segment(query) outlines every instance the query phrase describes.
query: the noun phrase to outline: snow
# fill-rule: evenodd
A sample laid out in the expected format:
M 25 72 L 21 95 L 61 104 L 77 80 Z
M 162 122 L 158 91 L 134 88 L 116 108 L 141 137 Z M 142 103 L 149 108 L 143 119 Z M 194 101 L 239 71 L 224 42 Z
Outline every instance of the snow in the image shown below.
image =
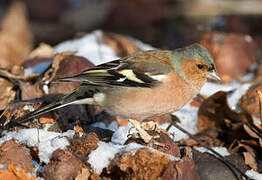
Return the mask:
M 203 86 L 200 92 L 200 94 L 202 94 L 206 96 L 210 96 L 214 94 L 219 91 L 225 91 L 227 92 L 232 91 L 228 96 L 228 102 L 230 107 L 234 110 L 236 109 L 236 106 L 238 101 L 241 97 L 251 85 L 252 84 L 247 83 L 245 84 L 241 84 L 236 81 L 232 81 L 231 83 L 227 84 L 219 84 L 208 82 Z
M 194 107 L 191 106 L 189 102 L 187 105 L 186 105 L 178 111 L 172 114 L 175 115 L 179 118 L 181 122 L 180 123 L 176 123 L 185 129 L 192 134 L 198 133 L 197 132 L 197 114 L 198 108 Z M 172 137 L 174 141 L 178 141 L 185 138 L 188 138 L 188 136 L 172 125 L 168 132 L 172 134 L 173 135 Z M 169 123 L 166 123 L 159 126 L 163 129 L 166 129 L 169 125 Z
M 144 51 L 149 50 L 155 50 L 157 49 L 153 47 L 148 44 L 143 43 L 143 42 L 138 40 L 131 37 L 126 37 L 138 47 L 142 50 Z
M 49 80 L 45 81 L 42 87 L 42 91 L 43 90 L 45 94 L 49 94 L 49 86 L 48 88 L 49 81 L 47 81 Z
M 28 68 L 24 69 L 24 75 L 26 76 L 32 74 L 39 74 L 43 72 L 50 66 L 52 62 L 50 61 L 46 62 L 44 62 Z
M 248 172 L 247 170 L 245 174 L 250 178 L 254 180 L 262 180 L 262 174 L 261 174 L 257 172 L 252 170 L 248 170 Z
M 253 73 L 248 73 L 242 77 L 241 78 L 242 81 L 249 81 L 255 78 L 255 74 Z
M 118 59 L 119 58 L 111 47 L 102 43 L 101 40 L 103 35 L 103 31 L 99 30 L 97 30 L 90 33 L 78 39 L 65 41 L 59 44 L 55 47 L 55 52 L 58 53 L 68 51 L 76 52 L 76 55 L 85 57 L 86 58 L 96 65 L 104 63 L 109 61 Z M 155 48 L 151 46 L 133 38 L 129 37 L 126 37 L 131 41 L 135 43 L 141 50 L 151 50 L 155 49 Z
M 230 154 L 225 147 L 212 147 L 212 149 L 222 156 L 224 157 L 225 156 L 231 155 Z M 196 147 L 196 151 L 197 150 L 202 153 L 203 153 L 207 152 L 216 156 L 216 154 L 215 154 L 209 150 L 204 147 Z
M 5 164 L 0 164 L 0 169 L 5 170 L 9 169 L 7 168 L 9 167 Z
M 120 126 L 113 134 L 111 138 L 111 142 L 113 142 L 113 143 L 122 145 L 127 141 L 128 137 L 128 135 L 133 133 L 136 132 L 136 131 L 130 123 L 127 124 L 129 125 L 124 126 Z
M 108 143 L 100 141 L 98 144 L 99 145 L 98 148 L 93 151 L 89 154 L 87 162 L 90 164 L 95 173 L 99 174 L 102 172 L 103 168 L 107 167 L 110 163 L 110 159 L 111 161 L 115 156 L 117 153 L 128 152 L 136 152 L 138 149 L 143 148 L 147 148 L 152 152 L 156 151 L 155 149 L 135 143 L 131 143 L 127 145 L 121 145 L 110 142 Z M 169 154 L 161 153 L 164 155 L 168 155 L 170 158 L 170 160 L 174 160 L 176 161 L 181 159 L 179 158 L 177 158 Z
M 85 57 L 96 65 L 107 62 L 108 61 L 118 59 L 118 57 L 114 51 L 111 47 L 100 42 L 103 34 L 103 32 L 99 30 L 97 30 L 93 32 L 84 36 L 84 37 L 78 39 L 66 41 L 59 44 L 55 47 L 55 52 L 58 53 L 67 51 L 71 51 L 76 52 L 76 55 Z
M 119 127 L 117 122 L 116 121 L 112 121 L 107 127 L 106 124 L 102 122 L 98 122 L 91 124 L 91 126 L 96 127 L 98 127 L 103 129 L 107 129 L 112 131 L 116 131 L 118 128 Z
M 13 138 L 17 139 L 20 144 L 23 144 L 30 147 L 38 147 L 39 149 L 39 155 L 40 161 L 47 163 L 48 163 L 51 156 L 53 152 L 57 149 L 64 149 L 67 145 L 68 147 L 69 143 L 65 137 L 66 136 L 72 138 L 74 134 L 74 131 L 70 130 L 67 131 L 63 133 L 59 133 L 46 131 L 39 129 L 34 128 L 30 129 L 24 129 L 17 132 L 11 132 L 7 133 L 4 137 L 0 138 L 0 145 L 4 142 Z
M 35 110 L 33 106 L 31 105 L 26 105 L 22 108 L 25 110 L 29 110 L 31 112 Z
M 99 141 L 101 142 L 98 143 L 99 147 L 98 148 L 90 153 L 88 157 L 88 162 L 94 170 L 95 172 L 99 174 L 102 172 L 103 168 L 107 167 L 112 159 L 114 158 L 117 153 L 124 152 L 135 152 L 140 148 L 145 147 L 143 146 L 135 143 L 131 143 L 125 146 L 112 143 L 107 143 Z

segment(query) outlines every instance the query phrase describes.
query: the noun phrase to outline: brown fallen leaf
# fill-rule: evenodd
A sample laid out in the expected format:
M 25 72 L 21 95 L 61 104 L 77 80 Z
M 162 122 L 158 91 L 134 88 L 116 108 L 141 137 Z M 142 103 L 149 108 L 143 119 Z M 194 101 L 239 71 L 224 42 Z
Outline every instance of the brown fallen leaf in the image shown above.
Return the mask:
M 171 161 L 167 166 L 161 177 L 161 179 L 173 179 L 182 180 L 186 179 L 191 180 L 200 180 L 200 178 L 199 174 L 196 170 L 195 164 L 193 160 L 191 158 L 185 157 L 182 160 L 178 161 Z M 190 172 L 191 173 L 186 173 L 186 172 Z
M 85 167 L 80 160 L 73 155 L 67 150 L 63 150 L 59 149 L 55 151 L 54 151 L 52 155 L 52 157 L 48 164 L 45 167 L 44 172 L 44 176 L 45 178 L 50 180 L 63 179 L 71 179 L 76 177 L 82 168 L 83 167 Z
M 54 118 L 52 113 L 48 112 L 50 113 L 45 113 L 44 117 L 43 115 L 41 116 L 40 114 L 39 118 L 39 122 L 40 124 L 44 124 L 51 123 L 51 124 L 55 123 L 56 119 Z
M 253 170 L 258 171 L 258 164 L 256 160 L 256 156 L 255 158 L 250 152 L 244 152 L 243 155 L 244 155 L 245 163 L 246 165 L 250 166 Z
M 7 80 L 8 79 L 0 78 L 0 110 L 5 109 L 9 103 L 13 100 L 14 100 L 16 93 L 14 89 L 13 91 L 14 84 Z
M 20 146 L 16 140 L 12 139 L 1 144 L 0 149 L 0 163 L 3 164 L 14 164 L 18 167 L 22 168 L 24 171 L 29 172 L 33 172 L 34 165 L 33 167 L 33 165 L 31 156 L 30 156 L 24 147 Z
M 67 77 L 72 76 L 78 74 L 85 69 L 89 68 L 93 66 L 93 64 L 83 57 L 75 56 L 73 52 L 65 52 L 63 53 L 56 54 L 53 58 L 51 67 L 42 75 L 39 75 L 38 81 L 33 83 L 30 81 L 19 81 L 19 86 L 21 90 L 21 94 L 22 100 L 32 99 L 41 97 L 45 94 L 66 94 L 71 92 L 75 88 L 80 84 L 76 82 L 60 82 L 50 83 L 54 80 L 63 77 Z M 40 64 L 44 58 L 37 58 Z
M 103 43 L 111 47 L 116 53 L 119 57 L 123 57 L 128 55 L 132 53 L 134 53 L 140 50 L 142 50 L 134 44 L 131 40 L 126 37 L 125 36 L 113 33 L 104 33 L 102 37 L 102 43 Z
M 13 180 L 37 180 L 37 178 L 33 177 L 29 177 L 28 173 L 23 169 L 20 168 L 13 164 L 9 164 L 7 170 L 0 169 L 0 179 Z
M 100 175 L 113 178 L 114 177 L 118 179 L 146 179 L 150 180 L 149 179 L 153 180 L 159 178 L 164 170 L 165 170 L 165 168 L 171 160 L 170 160 L 169 156 L 161 154 L 158 150 L 153 152 L 146 148 L 142 148 L 140 149 L 139 149 L 135 152 L 125 152 L 117 154 L 111 162 L 109 166 L 103 170 L 102 174 Z
M 54 48 L 51 46 L 45 43 L 40 43 L 40 44 L 37 48 L 32 51 L 31 52 L 28 57 L 28 58 L 32 59 L 31 58 L 39 57 L 50 58 L 54 55 Z
M 74 135 L 73 139 L 69 139 L 69 140 L 71 144 L 68 148 L 72 153 L 83 161 L 85 161 L 86 158 L 88 158 L 88 154 L 92 151 L 96 149 L 98 146 L 99 139 L 97 135 L 95 133 L 83 134 L 80 138 L 80 136 L 78 133 Z
M 232 125 L 236 125 L 236 128 L 248 119 L 249 116 L 245 113 L 239 113 L 232 111 L 228 105 L 227 100 L 226 92 L 219 91 L 208 98 L 202 103 L 199 109 L 198 114 L 198 131 L 202 131 L 206 129 L 215 127 L 219 129 L 222 129 L 227 127 L 228 126 Z
M 84 180 L 89 179 L 90 174 L 91 176 L 90 170 L 86 168 L 82 168 L 78 175 L 75 177 L 75 180 Z
M 258 129 L 259 131 L 259 128 L 262 132 L 261 127 L 262 126 L 255 124 L 252 125 L 254 126 L 249 126 L 248 124 L 244 124 L 244 129 L 248 134 L 250 136 L 257 139 L 262 139 L 261 136 L 258 135 L 259 132 L 254 130 L 256 129 L 252 128 L 255 126 L 257 130 Z
M 207 146 L 211 148 L 212 147 L 217 147 L 222 146 L 225 144 L 220 140 L 218 139 L 219 133 L 219 131 L 215 128 L 209 128 L 194 135 L 194 137 L 200 141 Z M 195 139 L 189 138 L 187 139 L 183 139 L 178 142 L 179 146 L 197 146 L 201 145 Z
M 84 133 L 84 132 L 83 128 L 79 125 L 78 124 L 74 126 L 74 131 L 77 133 Z
M 179 180 L 186 179 L 199 180 L 199 175 L 195 168 L 194 161 L 190 158 L 184 158 L 180 160 L 176 161 L 170 160 L 169 156 L 162 154 L 158 151 L 153 152 L 146 148 L 142 148 L 134 152 L 126 152 L 118 153 L 111 162 L 109 166 L 103 170 L 101 176 L 113 179 L 143 179 L 147 180 L 164 179 L 170 179 Z
M 68 77 L 73 76 L 80 73 L 85 70 L 94 66 L 90 61 L 83 57 L 72 55 L 74 54 L 60 53 L 62 54 L 57 54 L 54 58 L 52 66 L 52 68 L 48 70 L 49 71 L 45 73 L 44 81 L 48 80 L 50 82 L 54 79 L 58 79 L 64 77 Z M 49 89 L 49 93 L 63 93 L 61 94 L 69 93 L 80 84 L 76 82 L 54 82 L 56 83 L 51 83 Z M 51 77 L 47 77 L 51 74 L 49 73 L 53 73 Z
M 196 169 L 200 176 L 200 179 L 228 179 L 241 179 L 241 177 L 240 173 L 235 170 L 233 169 L 235 168 L 230 168 L 222 161 L 217 158 L 213 155 L 206 153 L 201 153 L 197 151 L 193 151 L 193 161 L 194 159 Z M 241 156 L 237 154 L 232 154 L 234 155 L 226 156 L 225 159 L 226 160 L 232 164 L 244 173 L 248 168 L 245 164 Z M 236 175 L 238 176 L 236 178 L 235 174 Z
M 22 1 L 13 1 L 10 7 L 1 24 L 0 39 L 0 67 L 5 68 L 10 68 L 14 65 L 20 65 L 28 56 L 32 48 L 33 42 L 33 36 L 30 30 L 28 21 L 27 16 L 26 7 Z
M 140 144 L 145 146 L 149 146 L 159 151 L 164 152 L 164 153 L 173 155 L 175 157 L 180 157 L 180 150 L 177 144 L 166 134 L 161 132 L 162 133 L 155 133 L 153 132 L 154 135 L 151 137 L 153 138 L 150 143 L 145 143 L 143 140 L 138 137 L 135 137 L 133 136 L 127 140 L 124 144 L 134 143 Z M 155 137 L 153 136 L 157 136 L 157 138 Z M 151 134 L 153 133 L 151 132 L 150 132 Z
M 238 106 L 241 110 L 246 111 L 250 114 L 256 116 L 254 117 L 260 118 L 260 110 L 259 97 L 258 92 L 260 91 L 261 93 L 262 89 L 262 83 L 260 82 L 253 84 L 246 92 L 241 98 L 239 101 Z

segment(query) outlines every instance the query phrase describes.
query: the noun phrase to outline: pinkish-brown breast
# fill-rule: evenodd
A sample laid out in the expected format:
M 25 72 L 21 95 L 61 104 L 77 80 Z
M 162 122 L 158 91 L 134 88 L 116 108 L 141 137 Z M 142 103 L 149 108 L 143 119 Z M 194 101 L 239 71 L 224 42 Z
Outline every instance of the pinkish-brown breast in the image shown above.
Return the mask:
M 112 114 L 121 116 L 125 118 L 137 119 L 142 120 L 149 117 L 156 116 L 164 114 L 173 112 L 179 110 L 183 106 L 198 92 L 194 89 L 175 73 L 173 72 L 165 82 L 158 86 L 152 89 L 148 88 L 129 88 L 117 91 L 112 91 L 107 93 L 104 103 L 102 104 L 107 111 Z

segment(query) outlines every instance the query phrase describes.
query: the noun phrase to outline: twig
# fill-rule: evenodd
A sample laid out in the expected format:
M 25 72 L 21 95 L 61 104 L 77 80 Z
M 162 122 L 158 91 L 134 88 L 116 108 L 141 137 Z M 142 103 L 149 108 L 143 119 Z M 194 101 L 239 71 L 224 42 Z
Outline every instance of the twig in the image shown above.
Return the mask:
M 245 122 L 245 123 L 252 131 L 256 133 L 256 135 L 258 135 L 261 139 L 262 137 L 262 130 L 260 129 L 252 123 L 250 122 Z
M 186 134 L 191 138 L 193 139 L 201 145 L 219 157 L 222 162 L 224 162 L 225 165 L 233 172 L 237 179 L 239 179 L 237 175 L 235 173 L 233 169 L 234 169 L 240 173 L 241 175 L 247 179 L 251 179 L 246 175 L 233 164 L 228 161 L 221 155 L 214 150 L 210 148 L 207 146 L 206 145 L 202 140 L 200 140 L 187 131 L 176 123 L 174 122 L 173 122 L 169 125 L 172 126 L 172 125 L 174 126 L 181 131 Z
M 4 69 L 0 69 L 0 76 L 6 77 L 7 78 L 11 80 L 21 80 L 26 81 L 28 80 L 39 76 L 39 74 L 34 74 L 26 76 L 22 75 L 17 75 L 13 74 L 8 71 Z
M 262 124 L 262 116 L 261 103 L 262 99 L 261 101 L 262 97 L 262 92 L 260 90 L 256 90 L 257 95 L 258 93 L 259 101 L 259 112 L 261 124 Z

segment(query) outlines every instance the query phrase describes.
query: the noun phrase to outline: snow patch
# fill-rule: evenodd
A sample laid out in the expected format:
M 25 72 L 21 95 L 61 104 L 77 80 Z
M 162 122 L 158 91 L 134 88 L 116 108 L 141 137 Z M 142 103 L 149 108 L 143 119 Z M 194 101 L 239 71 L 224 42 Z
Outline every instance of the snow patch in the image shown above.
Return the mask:
M 252 170 L 248 170 L 248 172 L 247 170 L 245 174 L 250 178 L 254 180 L 262 180 L 262 174 L 261 174 L 257 172 Z
M 124 126 L 120 126 L 114 133 L 111 138 L 111 142 L 115 143 L 116 144 L 122 145 L 127 141 L 128 137 L 128 135 L 133 133 L 136 132 L 136 131 L 130 123 L 127 124 L 129 125 Z
M 146 146 L 141 145 L 136 143 L 131 143 L 127 145 L 123 145 L 115 144 L 110 142 L 108 143 L 100 141 L 99 144 L 98 142 L 99 147 L 90 153 L 88 157 L 88 161 L 87 161 L 91 166 L 93 170 L 94 168 L 95 173 L 96 173 L 100 174 L 104 168 L 108 166 L 109 165 L 111 160 L 114 158 L 117 153 L 128 152 L 136 152 L 138 149 L 143 148 L 147 148 L 152 152 L 156 151 L 156 149 L 150 148 Z M 161 154 L 166 155 L 170 156 L 170 160 L 174 160 L 177 161 L 181 159 L 179 158 L 177 158 L 169 154 L 163 153 Z
M 181 122 L 177 124 L 179 125 L 183 128 L 185 129 L 192 134 L 194 134 L 198 132 L 197 129 L 197 116 L 198 108 L 194 107 L 191 106 L 189 102 L 187 105 L 186 105 L 178 111 L 172 114 L 178 117 Z M 174 126 L 171 126 L 171 127 L 168 132 L 172 134 L 173 135 L 172 137 L 174 141 L 178 141 L 185 138 L 188 138 L 188 135 L 185 134 Z M 163 129 L 166 129 L 169 125 L 169 123 L 166 123 L 159 126 Z
M 39 129 L 33 128 L 31 129 L 24 129 L 17 132 L 11 132 L 7 133 L 4 137 L 0 138 L 0 144 L 13 138 L 17 139 L 18 140 L 20 144 L 22 144 L 26 145 L 30 147 L 38 147 L 39 149 L 39 154 L 40 160 L 46 163 L 48 163 L 51 156 L 53 152 L 57 149 L 64 149 L 67 145 L 68 147 L 69 143 L 65 137 L 66 135 L 70 138 L 72 138 L 75 132 L 71 130 L 69 130 L 63 133 L 59 133 L 46 131 Z
M 73 40 L 69 40 L 61 43 L 56 46 L 55 48 L 55 52 L 58 53 L 67 51 L 71 51 L 76 52 L 76 55 L 85 57 L 86 58 L 96 65 L 104 63 L 110 61 L 114 60 L 119 59 L 115 52 L 111 47 L 107 45 L 102 43 L 101 40 L 103 36 L 103 31 L 99 30 L 97 30 L 86 35 L 81 38 Z M 155 48 L 138 40 L 131 37 L 126 37 L 142 50 L 153 50 L 157 48 Z
M 112 159 L 114 158 L 117 153 L 123 152 L 127 152 L 127 151 L 131 152 L 135 152 L 140 148 L 145 147 L 143 146 L 135 143 L 131 143 L 125 146 L 113 144 L 114 143 L 106 143 L 101 141 L 98 143 L 99 147 L 98 148 L 90 153 L 88 157 L 88 162 L 94 170 L 95 172 L 99 174 L 102 172 L 103 168 L 107 167 Z
M 219 91 L 225 91 L 227 92 L 232 91 L 228 96 L 228 102 L 230 107 L 234 110 L 236 109 L 237 103 L 241 97 L 247 90 L 247 89 L 252 85 L 248 83 L 244 84 L 241 84 L 236 81 L 232 81 L 230 84 L 222 85 L 224 84 L 219 84 L 208 82 L 203 86 L 200 92 L 200 94 L 202 94 L 206 96 L 210 96 L 214 94 Z
M 225 147 L 213 147 L 212 149 L 222 156 L 224 157 L 225 156 L 231 155 L 230 154 Z M 216 156 L 216 154 L 215 154 L 209 150 L 204 147 L 196 147 L 196 151 L 197 150 L 202 153 L 203 153 L 207 152 Z
M 117 122 L 116 121 L 112 121 L 108 126 L 104 123 L 102 122 L 98 122 L 91 124 L 91 126 L 100 128 L 105 129 L 111 130 L 112 131 L 116 131 L 117 130 L 119 126 Z
M 109 61 L 118 59 L 119 58 L 111 47 L 100 42 L 103 35 L 103 32 L 100 30 L 96 30 L 89 34 L 88 34 L 81 38 L 73 40 L 70 40 L 63 42 L 59 44 L 55 47 L 55 53 L 59 53 L 67 51 L 71 51 L 76 52 L 76 55 L 85 57 L 86 58 L 96 65 L 104 63 Z
M 24 74 L 25 76 L 33 74 L 38 74 L 42 73 L 51 65 L 52 61 L 50 61 L 46 62 L 40 63 L 34 66 L 27 68 L 24 70 Z

